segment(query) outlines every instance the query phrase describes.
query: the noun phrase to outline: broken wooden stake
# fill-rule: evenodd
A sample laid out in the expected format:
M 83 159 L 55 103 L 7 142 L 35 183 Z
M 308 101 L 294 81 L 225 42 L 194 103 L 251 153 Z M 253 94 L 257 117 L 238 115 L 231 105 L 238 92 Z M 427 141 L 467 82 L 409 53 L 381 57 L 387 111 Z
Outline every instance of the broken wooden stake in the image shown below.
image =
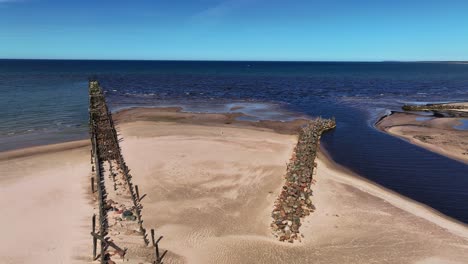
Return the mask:
M 104 237 L 99 235 L 94 232 L 91 232 L 91 235 L 97 239 L 98 239 L 102 242 L 106 244 L 106 245 L 111 247 L 115 249 L 119 255 L 124 256 L 125 256 L 127 250 L 126 248 L 122 249 L 119 247 L 113 242 L 109 240 Z M 101 253 L 102 255 L 102 252 Z
M 168 250 L 165 250 L 165 251 L 161 256 L 159 260 L 159 263 L 162 264 L 162 261 L 166 254 L 167 254 Z
M 152 244 L 154 248 L 155 244 L 155 240 L 154 238 L 155 232 L 154 234 L 154 229 L 151 229 Z
M 156 259 L 154 262 L 156 264 L 162 264 L 162 260 L 166 254 L 167 253 L 167 249 L 161 256 L 159 251 L 159 247 L 158 243 L 162 240 L 163 236 L 160 236 L 155 242 L 155 234 L 154 229 L 151 229 L 151 233 L 152 243 L 153 247 L 155 247 L 155 251 Z

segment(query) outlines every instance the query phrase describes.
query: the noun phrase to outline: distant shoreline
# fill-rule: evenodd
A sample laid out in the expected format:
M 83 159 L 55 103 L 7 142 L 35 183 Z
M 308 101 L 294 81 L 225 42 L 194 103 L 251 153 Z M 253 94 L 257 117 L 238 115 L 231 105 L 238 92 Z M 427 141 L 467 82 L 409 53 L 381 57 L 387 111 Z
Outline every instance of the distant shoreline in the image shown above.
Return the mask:
M 445 105 L 452 106 L 467 106 L 463 109 L 437 110 L 432 111 L 438 115 L 444 114 L 451 115 L 451 117 L 437 117 L 435 115 L 421 115 L 416 112 L 393 112 L 389 115 L 381 117 L 375 124 L 376 129 L 384 132 L 404 140 L 410 143 L 452 159 L 456 160 L 463 163 L 468 164 L 468 139 L 466 136 L 467 131 L 454 128 L 465 118 L 462 116 L 468 116 L 468 103 L 459 102 L 455 103 L 441 104 L 441 106 Z

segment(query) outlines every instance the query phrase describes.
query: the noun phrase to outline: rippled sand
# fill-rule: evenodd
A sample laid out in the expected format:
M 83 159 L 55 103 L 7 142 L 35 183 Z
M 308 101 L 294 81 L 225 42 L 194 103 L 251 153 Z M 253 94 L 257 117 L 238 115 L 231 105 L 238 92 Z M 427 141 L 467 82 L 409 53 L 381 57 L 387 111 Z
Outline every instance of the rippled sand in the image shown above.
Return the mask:
M 204 115 L 193 115 L 181 123 L 172 112 L 165 117 L 155 116 L 147 109 L 144 117 L 135 122 L 120 120 L 118 127 L 124 138 L 122 145 L 125 158 L 132 171 L 134 183 L 139 185 L 141 194 L 148 194 L 143 200 L 143 218 L 146 229 L 155 228 L 157 235 L 165 235 L 160 247 L 170 250 L 164 263 L 465 263 L 468 258 L 468 228 L 425 207 L 366 181 L 337 166 L 322 153 L 319 158 L 313 201 L 318 210 L 305 219 L 301 230 L 304 235 L 302 242 L 292 244 L 280 242 L 271 235 L 269 225 L 271 221 L 270 213 L 283 182 L 286 165 L 296 141 L 296 136 L 281 128 L 281 123 L 269 128 L 229 123 L 221 114 L 213 119 Z M 88 263 L 91 254 L 90 219 L 92 212 L 89 190 L 89 147 L 84 143 L 62 147 L 50 147 L 0 155 L 1 206 L 7 213 L 0 219 L 0 231 L 3 235 L 0 250 L 1 263 Z
M 207 125 L 198 125 L 194 122 L 158 122 L 154 118 L 152 122 L 143 121 L 121 124 L 120 129 L 124 137 L 123 152 L 135 175 L 135 183 L 139 184 L 147 196 L 143 201 L 146 227 L 155 227 L 158 233 L 165 236 L 162 246 L 170 251 L 167 263 L 398 263 L 433 263 L 444 262 L 463 263 L 468 257 L 468 230 L 465 225 L 458 224 L 436 214 L 431 210 L 374 185 L 339 168 L 322 154 L 318 162 L 317 183 L 314 187 L 314 201 L 317 211 L 306 218 L 301 229 L 304 235 L 302 243 L 282 243 L 272 236 L 269 228 L 272 205 L 283 183 L 283 174 L 297 138 L 293 135 L 275 133 L 271 130 L 254 127 L 238 127 L 222 123 Z

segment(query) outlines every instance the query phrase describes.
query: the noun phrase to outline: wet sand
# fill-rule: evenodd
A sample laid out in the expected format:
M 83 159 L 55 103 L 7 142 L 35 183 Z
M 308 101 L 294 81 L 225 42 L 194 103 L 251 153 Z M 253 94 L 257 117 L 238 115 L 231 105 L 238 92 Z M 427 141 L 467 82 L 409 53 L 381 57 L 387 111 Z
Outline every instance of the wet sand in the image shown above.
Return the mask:
M 461 124 L 461 118 L 451 117 L 440 118 L 430 117 L 424 118 L 423 116 L 413 113 L 405 113 L 396 112 L 380 120 L 376 125 L 377 128 L 390 134 L 401 138 L 421 147 L 459 161 L 468 164 L 468 132 L 465 130 L 458 130 L 453 127 Z
M 142 200 L 144 227 L 156 229 L 157 235 L 165 235 L 160 247 L 170 250 L 164 263 L 465 263 L 468 258 L 468 227 L 441 215 L 432 210 L 360 178 L 334 164 L 323 152 L 319 156 L 313 200 L 317 210 L 304 219 L 301 231 L 304 235 L 302 242 L 292 244 L 278 241 L 271 233 L 270 227 L 273 204 L 284 182 L 283 176 L 297 138 L 294 131 L 299 124 L 274 123 L 274 127 L 263 127 L 258 124 L 226 122 L 229 117 L 221 114 L 184 116 L 176 111 L 134 109 L 117 115 L 118 128 L 124 140 L 121 144 L 126 161 L 131 169 L 134 183 L 140 185 L 140 193 L 148 195 Z M 5 263 L 87 263 L 91 254 L 90 217 L 93 211 L 89 190 L 89 146 L 78 145 L 30 150 L 10 156 L 4 153 L 0 156 L 1 204 L 9 213 L 1 221 L 2 240 L 0 254 Z M 130 113 L 140 117 L 133 121 Z
M 201 113 L 182 112 L 182 108 L 178 107 L 169 107 L 167 108 L 133 108 L 120 111 L 114 115 L 114 119 L 122 123 L 140 121 L 169 122 L 176 122 L 179 124 L 194 124 L 208 126 L 229 126 L 244 127 L 260 129 L 269 129 L 282 134 L 296 134 L 301 126 L 306 124 L 307 120 L 305 119 L 297 119 L 285 122 L 281 121 L 260 120 L 255 122 L 239 120 L 236 118 L 243 117 L 242 113 Z

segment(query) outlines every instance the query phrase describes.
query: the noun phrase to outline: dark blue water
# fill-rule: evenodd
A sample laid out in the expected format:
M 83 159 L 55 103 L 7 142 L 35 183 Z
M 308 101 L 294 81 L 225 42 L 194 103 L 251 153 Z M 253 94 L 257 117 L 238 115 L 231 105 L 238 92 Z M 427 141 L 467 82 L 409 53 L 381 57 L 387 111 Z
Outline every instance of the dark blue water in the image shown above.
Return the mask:
M 468 65 L 440 63 L 335 63 L 331 62 L 315 63 L 293 62 L 184 62 L 118 61 L 0 61 L 0 149 L 4 150 L 18 147 L 87 137 L 86 131 L 87 113 L 87 78 L 91 75 L 96 75 L 104 87 L 110 104 L 114 110 L 131 106 L 183 105 L 190 109 L 216 110 L 231 102 L 257 106 L 261 103 L 273 103 L 275 109 L 280 108 L 311 116 L 336 117 L 338 124 L 337 129 L 323 137 L 323 144 L 330 153 L 334 160 L 367 178 L 413 199 L 426 204 L 449 216 L 468 223 L 468 166 L 461 163 L 430 152 L 378 131 L 373 127 L 373 123 L 383 114 L 391 110 L 398 110 L 402 103 L 428 102 L 468 101 Z

